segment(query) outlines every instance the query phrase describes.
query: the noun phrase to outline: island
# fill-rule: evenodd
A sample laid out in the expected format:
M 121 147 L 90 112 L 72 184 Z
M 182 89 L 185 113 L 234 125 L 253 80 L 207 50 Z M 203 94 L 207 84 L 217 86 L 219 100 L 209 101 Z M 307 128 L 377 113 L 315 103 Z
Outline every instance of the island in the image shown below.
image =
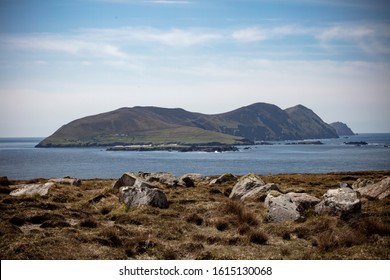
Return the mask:
M 333 127 L 325 122 L 311 110 L 302 105 L 298 105 L 284 110 L 275 105 L 266 103 L 256 103 L 227 112 L 213 115 L 190 112 L 180 108 L 141 107 L 123 108 L 75 120 L 61 127 L 50 136 L 42 140 L 36 147 L 43 148 L 70 147 L 105 147 L 111 150 L 145 150 L 150 151 L 154 150 L 207 151 L 221 151 L 234 150 L 233 146 L 250 145 L 257 143 L 268 143 L 274 141 L 338 138 L 339 136 Z

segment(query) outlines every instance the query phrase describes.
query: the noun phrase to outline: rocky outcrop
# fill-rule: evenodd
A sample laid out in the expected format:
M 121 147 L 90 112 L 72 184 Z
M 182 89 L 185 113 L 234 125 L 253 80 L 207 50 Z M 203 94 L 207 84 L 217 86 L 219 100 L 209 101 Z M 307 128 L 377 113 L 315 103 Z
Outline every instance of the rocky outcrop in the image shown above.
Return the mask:
M 236 183 L 238 179 L 236 176 L 230 173 L 226 173 L 224 174 L 223 174 L 217 178 L 212 180 L 210 183 L 210 185 L 221 184 L 225 183 L 230 182 Z
M 353 216 L 360 214 L 361 210 L 361 202 L 356 191 L 348 188 L 340 188 L 336 189 L 331 189 L 326 192 L 323 196 L 322 201 L 315 206 L 315 212 L 318 214 L 324 214 L 337 215 L 344 219 L 347 219 Z
M 264 202 L 265 207 L 268 209 L 266 218 L 270 222 L 277 222 L 277 223 L 289 221 L 297 221 L 299 222 L 304 220 L 306 212 L 309 208 L 312 208 L 321 201 L 317 198 L 313 196 L 303 193 L 293 193 L 293 192 L 285 194 L 274 194 L 274 192 L 270 192 L 267 196 Z
M 155 186 L 145 181 L 133 173 L 124 173 L 121 177 L 114 185 L 113 187 L 119 191 L 119 201 L 124 203 L 126 206 L 126 208 L 130 208 L 137 207 L 144 205 L 148 205 L 153 207 L 164 208 L 168 208 L 169 206 L 166 196 L 162 191 Z
M 149 188 L 153 188 L 156 186 L 151 185 L 145 181 L 141 178 L 136 175 L 136 174 L 130 172 L 122 175 L 121 178 L 118 179 L 114 185 L 113 188 L 118 190 L 122 187 L 125 186 L 144 187 Z
M 49 179 L 49 182 L 51 182 L 55 183 L 68 185 L 81 186 L 82 181 L 80 179 L 65 177 L 63 178 L 57 178 Z
M 12 196 L 22 196 L 24 195 L 29 196 L 38 195 L 42 196 L 47 195 L 50 188 L 54 186 L 55 186 L 55 184 L 51 182 L 43 184 L 29 184 L 13 185 L 12 188 L 16 188 L 9 194 Z
M 273 183 L 269 183 L 262 186 L 257 187 L 251 190 L 245 194 L 240 198 L 241 200 L 254 199 L 260 201 L 264 201 L 264 200 L 269 192 L 272 191 L 280 192 L 280 191 L 277 185 Z
M 305 193 L 297 193 L 291 192 L 286 194 L 298 207 L 302 211 L 304 211 L 310 208 L 312 208 L 320 202 L 320 199 L 317 198 L 313 196 L 309 195 Z
M 368 179 L 362 178 L 360 178 L 356 180 L 352 185 L 352 189 L 355 189 L 356 190 L 360 188 L 365 187 L 368 185 L 374 184 L 374 181 Z
M 162 208 L 164 209 L 170 207 L 165 194 L 160 190 L 156 188 L 147 187 L 145 184 L 141 186 L 125 187 L 121 187 L 119 190 L 119 200 L 125 204 L 127 208 L 131 208 L 138 207 L 144 205 L 148 205 L 153 207 Z
M 301 212 L 297 204 L 293 202 L 290 196 L 286 195 L 280 195 L 276 197 L 271 194 L 268 194 L 265 200 L 264 205 L 268 209 L 266 217 L 269 222 L 274 222 L 279 223 L 289 221 L 303 221 L 304 217 Z
M 339 136 L 348 136 L 355 135 L 355 134 L 345 123 L 339 122 L 332 122 L 334 123 L 330 123 L 330 127 L 331 125 L 336 131 Z
M 389 198 L 390 196 L 390 177 L 388 177 L 375 184 L 369 184 L 363 187 L 358 188 L 357 190 L 361 195 L 370 199 L 382 199 Z
M 265 185 L 264 181 L 257 175 L 252 173 L 250 173 L 240 178 L 233 188 L 229 198 L 234 198 L 239 199 L 246 194 L 256 188 L 261 187 Z

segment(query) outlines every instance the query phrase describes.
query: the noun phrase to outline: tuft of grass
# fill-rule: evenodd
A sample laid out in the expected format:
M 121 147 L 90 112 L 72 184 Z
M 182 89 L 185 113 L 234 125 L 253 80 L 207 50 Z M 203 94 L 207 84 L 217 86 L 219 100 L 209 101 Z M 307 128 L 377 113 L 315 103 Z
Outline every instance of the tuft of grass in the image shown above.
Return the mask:
M 87 219 L 82 220 L 79 225 L 81 226 L 79 227 L 88 228 L 97 228 L 98 225 L 97 221 L 91 218 L 87 218 Z
M 249 238 L 250 242 L 257 244 L 262 244 L 260 245 L 266 244 L 268 240 L 268 236 L 263 231 L 259 230 L 254 230 L 249 233 Z

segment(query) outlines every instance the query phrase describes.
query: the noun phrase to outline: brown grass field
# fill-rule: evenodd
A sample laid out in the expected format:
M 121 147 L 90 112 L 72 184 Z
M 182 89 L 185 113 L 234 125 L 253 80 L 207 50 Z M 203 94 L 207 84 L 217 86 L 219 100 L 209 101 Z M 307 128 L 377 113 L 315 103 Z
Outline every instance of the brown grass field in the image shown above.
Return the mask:
M 73 259 L 196 259 L 200 260 L 211 259 L 297 259 L 390 259 L 390 199 L 380 200 L 368 200 L 362 197 L 362 215 L 357 219 L 345 221 L 333 216 L 318 216 L 313 212 L 307 213 L 307 219 L 303 222 L 291 222 L 279 224 L 267 222 L 265 218 L 266 210 L 261 201 L 244 201 L 232 200 L 228 198 L 234 184 L 227 183 L 211 187 L 208 182 L 217 176 L 211 176 L 209 180 L 198 183 L 193 188 L 171 187 L 156 183 L 166 194 L 170 204 L 168 209 L 146 207 L 127 209 L 120 203 L 112 187 L 116 179 L 97 179 L 83 180 L 81 187 L 58 184 L 50 190 L 47 196 L 21 197 L 9 196 L 10 188 L 6 186 L 0 186 L 0 207 L 1 211 L 0 232 L 0 259 L 54 259 L 58 260 Z M 376 182 L 389 175 L 390 171 L 318 174 L 286 174 L 261 176 L 266 183 L 276 183 L 283 192 L 305 192 L 320 198 L 328 189 L 339 187 L 339 182 L 353 183 L 357 178 L 367 178 Z M 48 179 L 34 179 L 27 183 L 46 182 Z M 25 183 L 28 181 L 15 181 L 10 184 Z

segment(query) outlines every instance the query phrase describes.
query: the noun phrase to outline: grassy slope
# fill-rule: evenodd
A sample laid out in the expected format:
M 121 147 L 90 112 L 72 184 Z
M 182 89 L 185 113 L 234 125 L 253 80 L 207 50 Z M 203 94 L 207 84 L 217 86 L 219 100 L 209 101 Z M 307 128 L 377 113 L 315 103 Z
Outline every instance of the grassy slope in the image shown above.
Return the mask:
M 147 207 L 125 210 L 112 190 L 112 186 L 115 180 L 84 180 L 81 187 L 57 185 L 44 197 L 12 197 L 5 193 L 10 190 L 1 186 L 0 199 L 0 206 L 2 213 L 0 221 L 0 259 L 389 259 L 390 253 L 390 200 L 376 201 L 362 200 L 362 217 L 354 222 L 343 222 L 339 218 L 330 216 L 319 216 L 309 213 L 306 221 L 301 223 L 272 224 L 264 221 L 266 210 L 260 201 L 232 201 L 227 197 L 234 185 L 228 183 L 216 186 L 209 186 L 208 181 L 200 182 L 193 188 L 170 187 L 162 184 L 157 184 L 167 195 L 170 205 L 169 209 L 159 209 Z M 337 188 L 340 181 L 350 183 L 361 177 L 377 181 L 390 173 L 386 172 L 365 172 L 322 174 L 301 174 L 267 175 L 262 176 L 265 182 L 276 182 L 283 191 L 305 192 L 320 197 L 330 188 Z M 44 179 L 38 179 L 34 181 L 47 181 Z

